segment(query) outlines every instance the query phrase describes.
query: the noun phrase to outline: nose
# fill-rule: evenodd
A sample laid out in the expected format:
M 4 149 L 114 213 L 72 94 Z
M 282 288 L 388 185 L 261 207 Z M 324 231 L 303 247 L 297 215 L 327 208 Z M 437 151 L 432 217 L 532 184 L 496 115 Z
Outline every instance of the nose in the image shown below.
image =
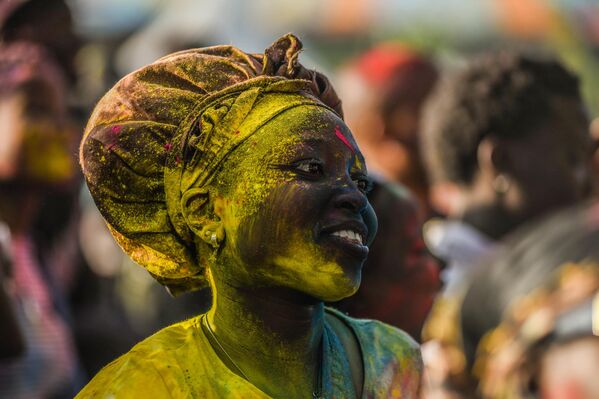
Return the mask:
M 360 214 L 365 210 L 368 205 L 368 201 L 365 194 L 352 185 L 350 187 L 346 187 L 335 196 L 334 201 L 334 206 L 339 209 L 344 209 L 356 214 Z

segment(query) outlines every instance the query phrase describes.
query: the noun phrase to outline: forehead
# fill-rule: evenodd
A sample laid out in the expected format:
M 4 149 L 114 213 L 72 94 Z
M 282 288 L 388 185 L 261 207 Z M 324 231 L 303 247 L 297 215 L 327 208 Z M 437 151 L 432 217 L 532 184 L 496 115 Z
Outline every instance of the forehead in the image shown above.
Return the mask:
M 308 146 L 318 149 L 328 149 L 338 152 L 348 152 L 361 158 L 363 158 L 349 128 L 337 115 L 325 108 L 316 106 L 303 106 L 288 110 L 269 121 L 256 135 L 258 145 L 269 142 L 280 150 L 293 147 L 298 148 Z

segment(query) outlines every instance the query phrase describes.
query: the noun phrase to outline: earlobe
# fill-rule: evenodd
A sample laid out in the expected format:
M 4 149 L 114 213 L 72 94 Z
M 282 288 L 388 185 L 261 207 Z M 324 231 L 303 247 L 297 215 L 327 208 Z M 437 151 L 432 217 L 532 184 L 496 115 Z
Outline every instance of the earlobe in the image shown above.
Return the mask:
M 224 230 L 222 224 L 209 208 L 210 204 L 209 200 L 210 196 L 208 189 L 198 188 L 193 188 L 188 190 L 182 195 L 181 202 L 181 208 L 185 219 L 190 230 L 198 237 L 205 242 L 214 247 L 218 247 L 224 238 Z
M 511 178 L 508 172 L 510 169 L 508 154 L 505 147 L 495 140 L 487 138 L 481 141 L 478 148 L 478 158 L 479 168 L 484 176 L 486 176 L 491 180 L 493 189 L 497 195 L 505 195 L 510 188 L 511 184 Z
M 225 237 L 225 232 L 221 222 L 213 221 L 204 225 L 198 236 L 200 238 L 205 242 L 215 248 L 219 248 Z
M 508 163 L 508 155 L 505 146 L 502 145 L 495 140 L 490 138 L 485 138 L 479 143 L 477 151 L 477 159 L 479 168 L 483 174 L 494 177 L 501 174 L 505 173 L 506 170 L 509 170 Z

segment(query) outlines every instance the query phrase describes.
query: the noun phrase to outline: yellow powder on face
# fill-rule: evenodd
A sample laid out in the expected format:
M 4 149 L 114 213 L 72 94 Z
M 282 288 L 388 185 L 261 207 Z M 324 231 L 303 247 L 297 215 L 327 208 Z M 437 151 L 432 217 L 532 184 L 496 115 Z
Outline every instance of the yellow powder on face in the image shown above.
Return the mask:
M 286 249 L 284 255 L 277 256 L 273 262 L 278 269 L 274 272 L 272 278 L 282 284 L 293 288 L 302 287 L 304 291 L 310 292 L 314 296 L 325 301 L 333 302 L 349 296 L 356 292 L 360 284 L 347 276 L 342 267 L 336 260 L 325 256 L 321 248 L 316 244 L 297 233 L 292 242 Z
M 227 170 L 222 170 L 215 182 L 221 194 L 215 204 L 215 212 L 223 216 L 222 222 L 227 233 L 226 245 L 232 248 L 238 248 L 237 235 L 239 227 L 250 222 L 261 210 L 269 207 L 271 201 L 277 201 L 271 195 L 281 187 L 290 183 L 298 177 L 293 172 L 281 170 L 280 165 L 288 166 L 297 160 L 298 148 L 307 137 L 314 138 L 315 134 L 305 135 L 305 131 L 327 133 L 331 128 L 330 120 L 322 114 L 328 110 L 313 106 L 309 107 L 294 108 L 286 117 L 273 119 L 233 153 L 227 160 Z M 266 260 L 266 265 L 249 272 L 260 274 L 254 277 L 257 282 L 288 287 L 294 289 L 302 289 L 307 293 L 326 300 L 337 300 L 353 294 L 359 285 L 359 276 L 348 276 L 332 253 L 327 253 L 325 249 L 314 241 L 313 232 L 301 230 L 295 225 L 271 225 L 273 229 L 284 229 L 281 233 L 282 242 L 265 243 L 273 249 L 272 257 Z M 303 205 L 293 203 L 294 191 L 287 192 L 289 208 Z
M 235 198 L 234 202 L 227 201 L 235 215 L 241 220 L 256 213 L 260 206 L 265 202 L 272 189 L 288 181 L 290 177 L 283 174 L 275 166 L 289 163 L 294 152 L 294 147 L 301 143 L 301 134 L 290 132 L 286 119 L 274 118 L 261 128 L 244 143 L 229 155 L 224 168 L 220 172 L 215 185 L 224 198 Z M 293 108 L 295 116 L 298 110 L 308 118 L 311 112 L 327 112 L 323 108 L 308 106 Z

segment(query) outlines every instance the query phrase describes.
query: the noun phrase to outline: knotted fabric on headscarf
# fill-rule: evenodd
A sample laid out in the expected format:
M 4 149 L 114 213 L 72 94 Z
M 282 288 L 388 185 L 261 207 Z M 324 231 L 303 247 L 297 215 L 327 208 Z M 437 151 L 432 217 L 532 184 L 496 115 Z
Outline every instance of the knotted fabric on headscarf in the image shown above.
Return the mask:
M 98 103 L 88 123 L 81 146 L 81 162 L 91 194 L 118 243 L 135 261 L 143 266 L 160 282 L 179 292 L 205 286 L 204 265 L 200 265 L 194 245 L 194 238 L 183 217 L 181 202 L 186 192 L 206 188 L 230 153 L 267 122 L 289 108 L 305 105 L 325 107 L 342 116 L 340 100 L 324 75 L 306 69 L 298 63 L 297 58 L 302 45 L 295 36 L 288 34 L 279 39 L 261 55 L 251 55 L 231 46 L 221 46 L 183 51 L 165 57 L 123 78 Z

